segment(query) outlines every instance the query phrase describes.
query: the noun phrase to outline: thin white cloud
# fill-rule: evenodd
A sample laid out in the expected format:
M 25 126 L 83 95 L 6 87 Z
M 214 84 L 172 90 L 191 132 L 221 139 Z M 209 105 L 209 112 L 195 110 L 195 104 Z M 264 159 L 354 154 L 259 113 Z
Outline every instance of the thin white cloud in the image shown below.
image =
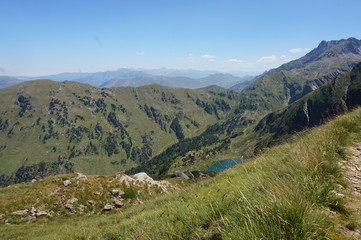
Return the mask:
M 311 50 L 310 48 L 292 48 L 294 49 L 290 49 L 289 52 L 292 53 L 296 53 L 307 52 Z
M 230 59 L 226 60 L 226 62 L 233 63 L 243 63 L 243 61 L 239 59 L 233 58 L 234 59 Z
M 282 60 L 283 59 L 288 57 L 285 55 L 281 55 Z
M 143 51 L 141 52 L 136 52 L 136 55 L 141 56 L 145 54 L 145 52 Z
M 256 61 L 258 62 L 273 62 L 277 60 L 277 57 L 273 55 L 271 56 L 267 56 L 261 57 L 261 58 Z
M 0 72 L 5 72 L 5 69 L 1 67 L 0 68 Z
M 211 55 L 206 54 L 201 57 L 210 61 L 216 61 L 216 57 Z

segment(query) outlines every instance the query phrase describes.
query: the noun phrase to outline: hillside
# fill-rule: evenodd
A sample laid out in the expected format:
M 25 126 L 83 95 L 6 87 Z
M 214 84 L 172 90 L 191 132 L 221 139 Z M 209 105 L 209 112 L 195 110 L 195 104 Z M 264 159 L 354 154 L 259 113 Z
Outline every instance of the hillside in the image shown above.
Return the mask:
M 152 174 L 161 174 L 170 173 L 176 169 L 193 169 L 202 170 L 215 161 L 225 158 L 233 158 L 239 155 L 245 158 L 253 157 L 256 152 L 259 151 L 273 143 L 279 142 L 290 135 L 306 128 L 321 124 L 326 121 L 338 115 L 346 112 L 361 105 L 361 63 L 354 67 L 352 71 L 340 75 L 314 91 L 299 100 L 280 110 L 269 114 L 259 121 L 249 119 L 241 115 L 233 116 L 226 120 L 217 123 L 208 127 L 206 131 L 196 137 L 182 141 L 170 147 L 159 155 L 154 157 L 150 160 L 141 164 L 133 169 L 126 171 L 129 173 L 134 173 L 142 171 Z
M 214 178 L 205 180 L 168 195 L 158 196 L 137 206 L 122 208 L 114 214 L 103 213 L 99 216 L 70 216 L 66 218 L 56 217 L 39 217 L 29 224 L 21 223 L 21 216 L 17 215 L 0 225 L 0 238 L 5 239 L 156 239 L 341 239 L 345 240 L 358 239 L 360 232 L 360 207 L 361 200 L 354 185 L 349 185 L 348 179 L 355 173 L 351 165 L 361 161 L 355 146 L 352 150 L 353 156 L 348 149 L 361 140 L 361 108 L 338 118 L 322 126 L 295 137 L 289 142 L 271 149 L 249 162 L 241 165 Z M 34 189 L 29 183 L 16 185 L 6 188 L 0 189 L 0 197 L 7 197 L 0 202 L 2 206 L 26 189 L 31 196 L 43 183 L 39 181 Z M 21 210 L 23 206 L 21 204 L 16 207 Z
M 265 139 L 257 143 L 257 148 L 261 148 L 274 144 L 278 141 L 301 130 L 319 125 L 337 116 L 353 109 L 361 105 L 361 63 L 354 67 L 352 71 L 348 73 L 341 74 L 337 77 L 315 91 L 309 94 L 287 107 L 276 112 L 269 114 L 260 121 L 255 128 L 255 131 L 259 139 Z
M 272 112 L 290 104 L 310 92 L 316 89 L 335 77 L 344 72 L 349 72 L 355 65 L 361 61 L 361 40 L 352 38 L 335 41 L 322 41 L 317 48 L 314 49 L 303 57 L 285 64 L 264 74 L 259 77 L 251 84 L 242 91 L 242 100 L 238 108 L 238 113 L 245 113 L 251 109 L 256 109 L 263 114 Z
M 99 89 L 86 84 L 74 82 L 55 82 L 47 80 L 38 80 L 23 83 L 8 88 L 0 89 L 1 112 L 0 123 L 0 178 L 2 186 L 15 182 L 28 181 L 50 175 L 78 171 L 88 174 L 110 174 L 136 166 L 161 152 L 167 147 L 183 139 L 195 136 L 203 132 L 207 126 L 231 115 L 239 101 L 236 94 L 219 94 L 212 92 L 200 90 L 177 89 L 153 85 L 137 88 L 121 88 Z

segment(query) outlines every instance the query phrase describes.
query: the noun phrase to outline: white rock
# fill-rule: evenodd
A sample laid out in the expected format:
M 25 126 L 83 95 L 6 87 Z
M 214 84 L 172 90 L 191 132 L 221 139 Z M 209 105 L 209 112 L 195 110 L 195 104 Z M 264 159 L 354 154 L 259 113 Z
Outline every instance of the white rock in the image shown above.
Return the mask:
M 72 183 L 71 182 L 70 180 L 65 180 L 64 182 L 63 180 L 63 185 L 67 187 L 68 186 Z
M 86 180 L 87 178 L 87 176 L 81 173 L 77 173 L 77 175 L 76 179 L 79 180 Z
M 110 192 L 112 196 L 117 197 L 125 194 L 122 190 L 118 189 L 114 189 L 110 191 Z
M 113 209 L 114 207 L 114 205 L 109 203 L 108 203 L 103 207 L 103 211 L 109 211 Z

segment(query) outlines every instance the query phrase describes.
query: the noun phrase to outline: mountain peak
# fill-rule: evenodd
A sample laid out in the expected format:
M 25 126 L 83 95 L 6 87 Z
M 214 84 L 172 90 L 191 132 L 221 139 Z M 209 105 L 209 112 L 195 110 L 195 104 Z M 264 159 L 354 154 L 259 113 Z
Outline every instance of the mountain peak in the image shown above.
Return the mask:
M 308 61 L 307 62 L 311 61 L 320 60 L 324 58 L 339 57 L 337 56 L 351 54 L 360 55 L 361 53 L 361 40 L 359 40 L 355 38 L 349 38 L 347 39 L 336 40 L 328 41 L 322 41 L 317 48 L 313 50 L 304 57 L 306 57 Z
M 278 68 L 270 70 L 269 72 L 273 72 L 283 70 L 289 71 L 295 69 L 300 69 L 305 67 L 311 63 L 322 62 L 327 65 L 331 64 L 334 61 L 330 61 L 330 59 L 337 60 L 346 60 L 353 63 L 361 61 L 361 40 L 351 37 L 352 38 L 337 40 L 327 41 L 323 40 L 317 47 L 308 53 L 304 56 L 296 60 L 284 64 Z M 347 70 L 348 72 L 355 64 L 351 64 Z

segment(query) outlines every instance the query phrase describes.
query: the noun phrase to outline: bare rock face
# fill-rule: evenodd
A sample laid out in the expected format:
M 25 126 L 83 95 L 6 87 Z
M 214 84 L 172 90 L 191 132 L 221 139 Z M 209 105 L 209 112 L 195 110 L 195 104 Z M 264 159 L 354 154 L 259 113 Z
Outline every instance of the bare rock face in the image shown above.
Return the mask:
M 65 180 L 64 182 L 63 180 L 63 185 L 66 187 L 70 185 L 71 183 L 71 181 L 69 180 Z

